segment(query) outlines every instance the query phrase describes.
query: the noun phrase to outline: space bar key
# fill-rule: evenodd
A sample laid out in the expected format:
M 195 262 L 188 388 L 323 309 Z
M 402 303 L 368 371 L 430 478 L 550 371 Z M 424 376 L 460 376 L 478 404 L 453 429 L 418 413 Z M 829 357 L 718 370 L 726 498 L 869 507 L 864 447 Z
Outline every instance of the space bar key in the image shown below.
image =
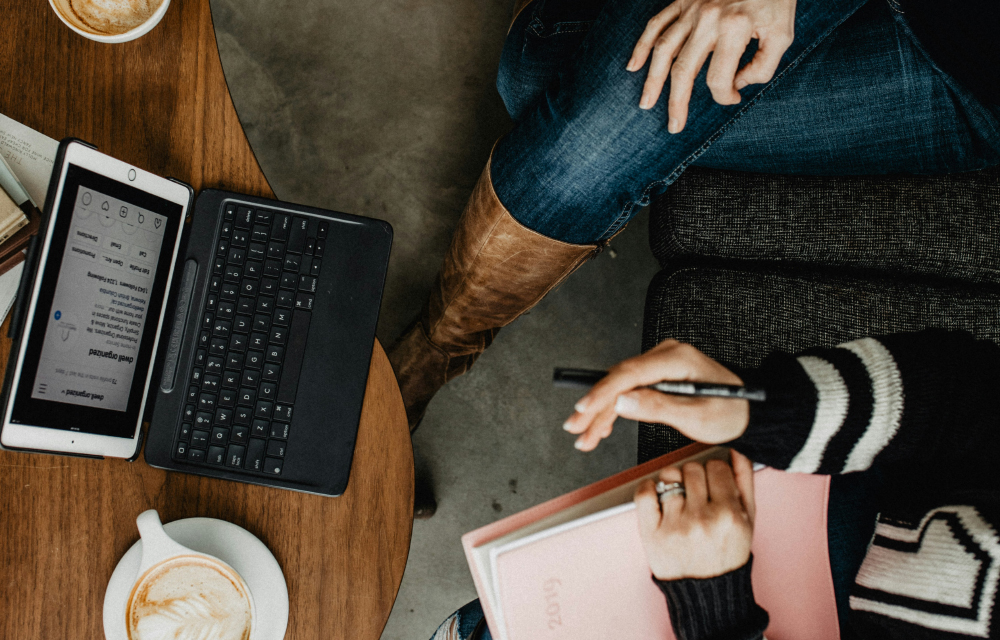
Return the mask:
M 306 347 L 311 313 L 303 310 L 294 310 L 289 333 L 289 339 L 282 364 L 282 369 L 276 401 L 283 404 L 292 404 L 295 400 L 301 367 Z

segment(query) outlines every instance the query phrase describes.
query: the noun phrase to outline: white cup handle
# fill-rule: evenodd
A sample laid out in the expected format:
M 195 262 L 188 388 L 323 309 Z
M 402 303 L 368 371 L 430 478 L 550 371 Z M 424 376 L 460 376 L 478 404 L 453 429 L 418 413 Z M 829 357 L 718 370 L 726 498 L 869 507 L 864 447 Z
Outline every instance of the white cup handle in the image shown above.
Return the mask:
M 141 574 L 154 565 L 163 560 L 171 557 L 192 552 L 175 541 L 164 531 L 158 512 L 153 508 L 140 514 L 137 518 L 137 524 L 142 542 L 142 556 L 139 573 Z

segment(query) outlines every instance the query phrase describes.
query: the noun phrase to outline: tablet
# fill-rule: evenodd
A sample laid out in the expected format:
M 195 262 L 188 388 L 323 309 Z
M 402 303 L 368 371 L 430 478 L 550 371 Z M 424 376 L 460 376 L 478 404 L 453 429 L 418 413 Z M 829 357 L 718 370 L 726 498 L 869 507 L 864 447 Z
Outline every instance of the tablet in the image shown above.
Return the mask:
M 166 294 L 170 287 L 192 192 L 189 186 L 151 174 L 101 153 L 79 141 L 63 141 L 54 169 L 34 264 L 25 270 L 18 326 L 11 329 L 15 340 L 8 366 L 0 444 L 7 448 L 96 456 L 130 458 L 137 454 L 156 350 L 164 320 Z

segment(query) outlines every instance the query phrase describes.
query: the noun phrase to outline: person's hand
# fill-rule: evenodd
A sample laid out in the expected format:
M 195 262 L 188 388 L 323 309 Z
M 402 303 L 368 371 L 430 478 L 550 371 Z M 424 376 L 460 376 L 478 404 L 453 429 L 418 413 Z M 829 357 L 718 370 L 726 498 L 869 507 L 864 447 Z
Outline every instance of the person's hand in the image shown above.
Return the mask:
M 671 80 L 668 107 L 668 132 L 677 134 L 684 128 L 688 113 L 688 105 L 695 80 L 710 53 L 712 58 L 707 75 L 707 84 L 715 101 L 723 105 L 737 104 L 742 100 L 738 91 L 749 84 L 764 83 L 771 80 L 782 56 L 793 41 L 796 0 L 676 0 L 650 20 L 635 47 L 626 69 L 633 72 L 642 68 L 651 56 L 650 65 L 639 107 L 648 110 L 656 104 L 668 75 Z M 750 63 L 738 70 L 739 62 L 749 43 L 754 38 L 758 39 L 759 47 Z
M 692 346 L 668 339 L 646 353 L 619 363 L 576 404 L 576 412 L 564 423 L 564 430 L 579 435 L 574 446 L 583 451 L 593 450 L 601 440 L 611 434 L 614 422 L 618 416 L 639 421 L 668 424 L 693 440 L 711 444 L 728 442 L 742 435 L 749 423 L 749 404 L 747 400 L 669 395 L 644 387 L 666 380 L 743 385 L 742 379 Z
M 662 504 L 652 480 L 646 480 L 639 486 L 634 497 L 643 545 L 654 576 L 661 581 L 687 578 L 709 578 L 719 576 L 739 568 L 747 562 L 750 554 L 755 513 L 752 462 L 734 450 L 732 454 L 732 467 L 721 460 L 711 460 L 707 464 L 691 463 L 683 465 L 683 470 L 673 467 L 662 470 L 659 478 L 666 483 L 683 482 L 686 494 L 665 495 Z

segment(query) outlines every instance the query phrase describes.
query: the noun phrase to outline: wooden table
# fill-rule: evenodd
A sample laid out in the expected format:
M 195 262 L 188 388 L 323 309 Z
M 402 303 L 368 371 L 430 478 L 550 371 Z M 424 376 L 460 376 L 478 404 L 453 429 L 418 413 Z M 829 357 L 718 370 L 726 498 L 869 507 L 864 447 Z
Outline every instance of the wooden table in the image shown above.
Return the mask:
M 250 530 L 272 550 L 284 570 L 291 598 L 287 638 L 374 640 L 379 637 L 392 606 L 405 567 L 412 525 L 413 457 L 401 396 L 382 347 L 376 342 L 349 487 L 341 498 L 327 498 L 161 471 L 146 464 L 0 452 L 0 639 L 102 639 L 102 606 L 105 588 L 118 559 L 138 539 L 134 518 L 145 509 L 157 508 L 164 522 L 197 515 L 224 519 Z M 180 178 L 196 188 L 217 187 L 274 197 L 250 149 L 229 96 L 217 49 L 208 0 L 173 0 L 162 23 L 136 42 L 114 45 L 96 44 L 73 33 L 56 18 L 45 0 L 0 0 L 4 29 L 0 42 L 0 112 L 57 139 L 70 135 L 95 143 L 102 151 L 158 174 Z M 0 329 L 0 365 L 6 362 L 10 348 L 6 321 Z

